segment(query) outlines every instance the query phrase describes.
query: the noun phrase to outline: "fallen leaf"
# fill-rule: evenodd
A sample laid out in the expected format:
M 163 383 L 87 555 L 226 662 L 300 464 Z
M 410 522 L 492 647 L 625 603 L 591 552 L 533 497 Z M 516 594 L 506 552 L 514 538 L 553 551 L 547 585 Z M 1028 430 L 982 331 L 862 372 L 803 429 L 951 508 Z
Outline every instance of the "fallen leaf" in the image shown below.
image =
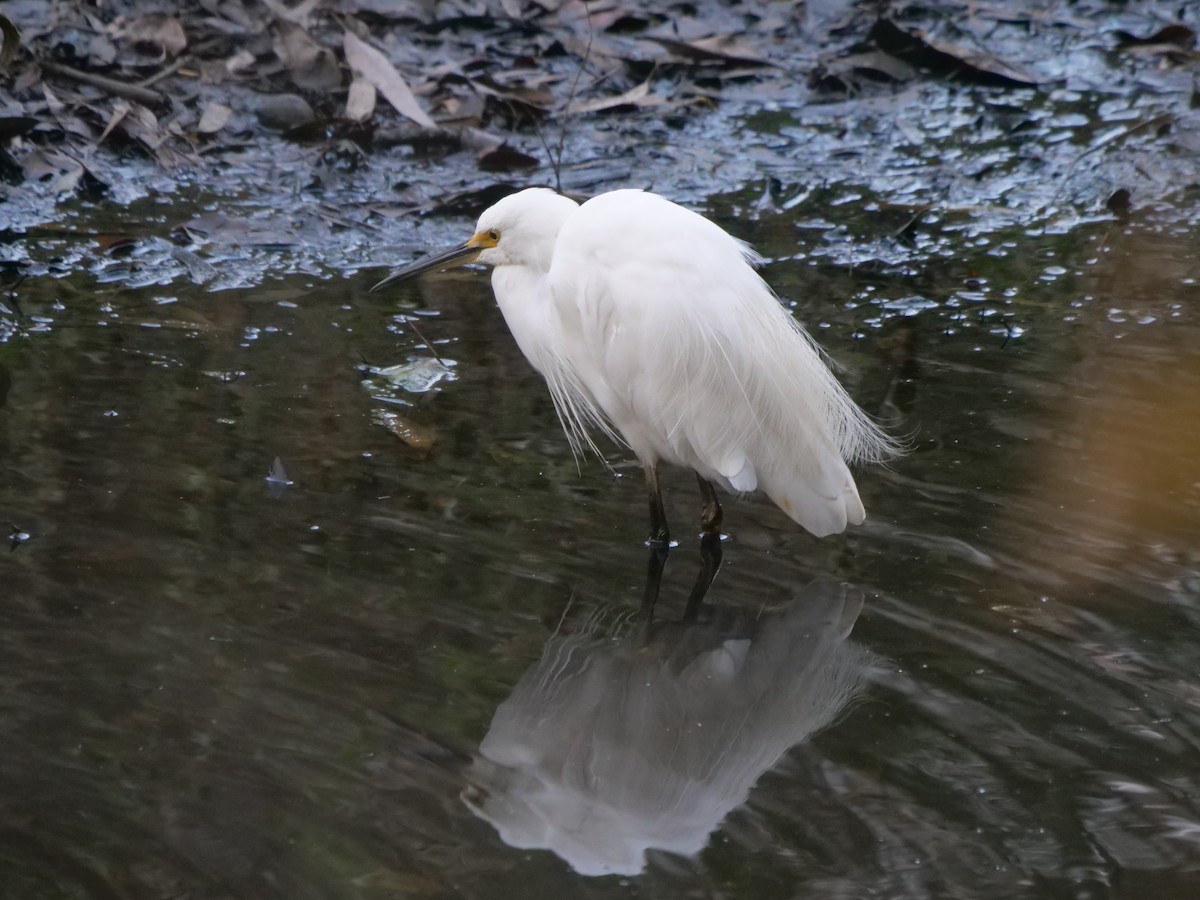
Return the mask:
M 225 127 L 232 115 L 232 110 L 227 106 L 217 103 L 209 103 L 205 107 L 197 126 L 197 131 L 203 134 L 213 134 Z
M 387 410 L 375 410 L 373 416 L 377 422 L 387 428 L 391 433 L 416 450 L 427 451 L 432 448 L 436 436 L 432 429 L 418 424 L 394 412 Z
M 72 168 L 60 174 L 48 188 L 48 193 L 56 196 L 75 192 L 84 173 L 83 166 L 77 164 Z
M 352 71 L 374 85 L 378 90 L 398 112 L 425 128 L 434 129 L 438 126 L 419 105 L 407 83 L 391 63 L 382 53 L 366 43 L 349 31 L 344 31 L 344 49 L 346 60 Z
M 1191 28 L 1182 24 L 1174 24 L 1163 27 L 1158 31 L 1146 37 L 1138 37 L 1126 31 L 1120 30 L 1113 32 L 1118 41 L 1118 46 L 1123 47 L 1166 45 L 1173 45 L 1186 49 L 1194 47 L 1196 40 L 1196 32 Z
M 450 194 L 438 199 L 429 209 L 429 213 L 435 215 L 462 216 L 476 218 L 486 209 L 504 197 L 517 192 L 521 188 L 510 183 L 495 183 L 479 189 Z
M 341 72 L 333 52 L 314 41 L 302 27 L 287 21 L 277 21 L 274 26 L 276 37 L 274 48 L 276 53 L 288 68 L 293 82 L 302 89 L 326 93 L 341 87 L 342 81 Z
M 147 47 L 158 53 L 172 57 L 177 56 L 185 50 L 188 43 L 183 26 L 179 19 L 163 13 L 153 13 L 141 17 L 130 23 L 125 29 L 122 36 L 136 47 Z
M 0 15 L 0 72 L 6 70 L 16 56 L 20 43 L 20 33 L 13 23 L 5 15 Z
M 294 94 L 275 94 L 263 96 L 259 101 L 256 110 L 257 118 L 262 125 L 268 128 L 284 131 L 310 123 L 315 119 L 314 111 L 304 98 Z
M 650 94 L 650 81 L 648 80 L 619 95 L 595 98 L 590 100 L 573 102 L 567 108 L 567 114 L 583 114 L 608 110 L 624 106 L 648 106 L 657 105 L 663 102 L 663 98 Z
M 251 246 L 279 248 L 293 246 L 304 239 L 286 222 L 273 218 L 261 221 L 242 217 L 225 216 L 219 213 L 204 213 L 176 227 L 177 237 L 180 241 L 185 238 L 195 244 L 211 243 L 217 245 L 247 247 Z
M 540 162 L 535 158 L 519 151 L 507 144 L 501 144 L 500 146 L 486 150 L 478 158 L 478 165 L 481 170 L 491 172 L 506 172 L 518 169 L 536 168 Z
M 1131 211 L 1131 194 L 1129 190 L 1124 188 L 1119 188 L 1110 195 L 1105 204 L 1106 208 L 1115 215 L 1119 219 L 1127 219 Z
M 104 69 L 110 66 L 116 61 L 118 54 L 117 49 L 105 34 L 97 34 L 89 43 L 87 49 L 87 58 L 90 70 Z M 155 52 L 163 52 L 159 50 Z
M 650 36 L 640 38 L 658 44 L 677 56 L 697 63 L 711 63 L 734 64 L 749 66 L 764 66 L 771 65 L 767 60 L 755 52 L 739 35 L 717 35 L 697 40 L 685 41 L 674 38 Z
M 226 72 L 232 75 L 252 69 L 257 61 L 255 55 L 244 49 L 237 52 L 226 60 L 224 64 Z
M 281 458 L 276 456 L 269 468 L 268 473 L 265 479 L 272 496 L 277 498 L 283 495 L 287 488 L 295 484 L 288 476 Z
M 31 130 L 38 124 L 38 120 L 30 117 L 22 116 L 6 116 L 0 118 L 0 141 L 5 141 L 26 133 Z
M 916 76 L 916 70 L 905 61 L 895 56 L 879 51 L 869 51 L 842 58 L 837 61 L 839 68 L 851 70 L 858 74 L 882 80 L 901 82 L 910 80 Z
M 515 84 L 506 84 L 489 75 L 470 78 L 470 85 L 484 94 L 526 107 L 532 112 L 544 113 L 549 110 L 553 102 L 552 94 L 547 90 L 519 83 Z
M 443 380 L 454 380 L 453 370 L 439 360 L 427 357 L 420 357 L 401 364 L 385 367 L 365 367 L 364 374 L 369 378 L 384 382 L 388 385 L 408 393 L 427 393 Z
M 361 76 L 356 76 L 352 81 L 349 89 L 346 104 L 345 117 L 351 121 L 360 122 L 368 121 L 374 113 L 377 98 L 376 89 L 371 83 Z
M 278 0 L 262 0 L 263 3 L 279 21 L 302 26 L 308 26 L 311 12 L 324 0 L 305 0 L 290 8 Z
M 981 51 L 936 40 L 922 34 L 908 32 L 889 20 L 881 17 L 873 26 L 869 36 L 881 50 L 915 66 L 950 75 L 979 84 L 1006 87 L 1037 87 L 1037 80 L 1002 61 Z

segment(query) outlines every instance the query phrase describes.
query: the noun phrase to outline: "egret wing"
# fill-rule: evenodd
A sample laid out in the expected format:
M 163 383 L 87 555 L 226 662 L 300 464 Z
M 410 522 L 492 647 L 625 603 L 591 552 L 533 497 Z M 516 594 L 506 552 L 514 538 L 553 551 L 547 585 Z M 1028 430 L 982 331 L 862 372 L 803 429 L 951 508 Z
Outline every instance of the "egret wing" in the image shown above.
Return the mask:
M 885 455 L 887 440 L 844 393 L 814 345 L 749 264 L 749 249 L 706 219 L 653 194 L 619 190 L 584 203 L 559 234 L 548 280 L 562 342 L 561 358 L 570 360 L 573 379 L 641 459 L 687 465 L 732 491 L 763 489 L 788 515 L 819 536 L 863 520 L 863 509 L 845 461 L 858 457 Z

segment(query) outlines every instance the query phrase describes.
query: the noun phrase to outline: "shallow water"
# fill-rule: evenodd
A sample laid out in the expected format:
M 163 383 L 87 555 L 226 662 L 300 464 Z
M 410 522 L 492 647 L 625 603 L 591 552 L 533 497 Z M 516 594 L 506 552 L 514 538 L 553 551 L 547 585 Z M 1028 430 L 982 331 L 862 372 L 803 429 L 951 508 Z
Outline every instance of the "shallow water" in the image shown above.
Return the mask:
M 697 565 L 695 487 L 686 472 L 667 475 L 668 509 L 678 536 L 652 630 L 636 617 L 646 571 L 641 473 L 617 448 L 577 470 L 543 388 L 508 336 L 483 275 L 461 271 L 383 296 L 366 294 L 372 276 L 327 280 L 298 276 L 245 292 L 29 280 L 0 347 L 0 512 L 12 530 L 0 615 L 0 895 L 16 897 L 394 897 L 398 896 L 1055 897 L 1192 896 L 1200 875 L 1200 334 L 1197 238 L 1145 220 L 993 233 L 919 266 L 831 260 L 810 234 L 812 210 L 747 217 L 756 197 L 731 193 L 710 206 L 774 260 L 764 273 L 838 362 L 856 399 L 911 439 L 913 452 L 892 467 L 859 474 L 869 523 L 818 543 L 756 496 L 727 504 L 725 564 L 700 625 L 679 622 Z

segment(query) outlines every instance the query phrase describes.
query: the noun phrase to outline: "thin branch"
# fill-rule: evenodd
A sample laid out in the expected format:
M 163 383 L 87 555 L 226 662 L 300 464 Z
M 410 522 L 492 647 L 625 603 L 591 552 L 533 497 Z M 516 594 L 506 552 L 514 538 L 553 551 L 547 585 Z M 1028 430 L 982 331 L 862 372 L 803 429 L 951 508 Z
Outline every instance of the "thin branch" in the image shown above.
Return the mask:
M 424 344 L 434 358 L 441 366 L 449 371 L 449 367 L 440 357 L 429 340 L 425 338 L 421 331 L 417 327 L 413 319 L 406 316 L 405 322 L 414 332 Z
M 81 71 L 58 63 L 43 60 L 39 62 L 41 68 L 52 73 L 84 83 L 148 106 L 164 107 L 167 103 L 165 96 L 159 92 L 103 76 Z
M 588 38 L 583 57 L 576 72 L 565 104 L 561 128 L 556 152 L 550 160 L 554 173 L 557 193 L 562 193 L 561 176 L 561 165 L 568 125 L 571 115 L 570 110 L 584 70 L 590 60 L 590 52 L 594 37 L 594 30 L 589 10 L 587 3 L 583 4 L 588 26 Z M 547 151 L 549 156 L 549 147 Z

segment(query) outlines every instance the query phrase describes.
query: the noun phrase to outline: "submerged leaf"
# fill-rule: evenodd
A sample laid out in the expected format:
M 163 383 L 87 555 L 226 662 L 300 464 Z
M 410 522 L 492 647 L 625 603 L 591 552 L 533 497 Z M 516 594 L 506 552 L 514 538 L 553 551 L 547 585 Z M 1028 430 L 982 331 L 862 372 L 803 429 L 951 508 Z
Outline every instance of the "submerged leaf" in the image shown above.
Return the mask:
M 387 410 L 374 410 L 373 418 L 406 444 L 416 450 L 427 451 L 431 449 L 436 439 L 435 433 L 432 429 L 418 424 L 394 412 Z

